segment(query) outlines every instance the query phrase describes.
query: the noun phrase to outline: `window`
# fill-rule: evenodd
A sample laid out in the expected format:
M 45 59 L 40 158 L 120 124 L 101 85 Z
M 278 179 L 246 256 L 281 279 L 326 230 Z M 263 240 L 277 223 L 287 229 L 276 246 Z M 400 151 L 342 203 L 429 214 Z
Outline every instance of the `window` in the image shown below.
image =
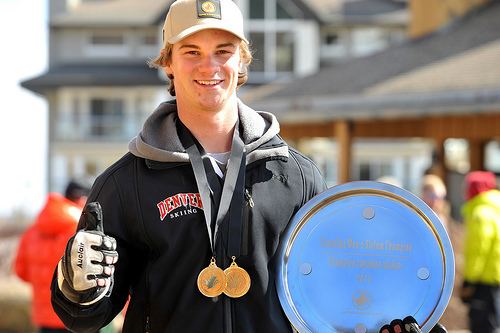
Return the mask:
M 339 36 L 337 33 L 333 32 L 329 32 L 324 36 L 324 40 L 325 44 L 329 45 L 333 45 L 338 43 L 339 41 Z
M 250 32 L 249 37 L 252 47 L 253 55 L 253 59 L 250 68 L 251 71 L 260 72 L 265 72 L 265 54 L 264 37 L 265 39 L 264 33 L 260 32 Z
M 156 34 L 147 34 L 142 37 L 142 45 L 147 46 L 156 46 L 158 42 L 158 38 Z
M 445 164 L 448 170 L 455 171 L 460 173 L 464 173 L 468 172 L 470 168 L 469 153 L 469 145 L 466 139 L 461 139 L 449 138 L 444 141 L 444 150 Z
M 281 0 L 248 0 L 249 9 L 249 17 L 253 20 L 250 25 L 249 38 L 254 54 L 254 58 L 250 70 L 254 73 L 251 77 L 260 80 L 266 81 L 275 79 L 280 76 L 285 76 L 295 71 L 295 52 L 297 33 L 297 18 L 302 18 L 302 13 L 293 2 Z
M 92 45 L 99 46 L 104 46 L 108 45 L 113 46 L 118 46 L 124 44 L 124 38 L 122 34 L 116 34 L 108 33 L 110 34 L 100 33 L 93 33 L 91 36 L 90 41 Z
M 84 55 L 93 58 L 95 57 L 100 58 L 116 58 L 117 56 L 126 57 L 130 55 L 130 51 L 128 43 L 127 36 L 124 32 L 118 30 L 114 31 L 95 30 L 88 32 L 87 40 L 84 49 Z
M 265 17 L 265 4 L 264 0 L 251 0 L 249 1 L 250 5 L 250 19 L 264 19 Z
M 375 180 L 381 177 L 391 176 L 394 174 L 393 161 L 389 160 L 385 161 L 370 160 L 372 161 L 362 161 L 357 165 L 354 166 L 353 179 L 358 180 Z
M 300 15 L 300 10 L 295 7 L 292 3 L 288 1 L 272 0 L 249 0 L 250 6 L 250 19 L 265 19 L 263 18 L 271 19 L 293 19 L 294 17 L 289 13 L 293 12 Z M 268 3 L 266 6 L 266 2 Z
M 249 70 L 255 72 L 286 73 L 294 72 L 294 34 L 289 32 L 251 32 L 249 35 L 253 53 L 253 60 Z M 274 47 L 270 47 L 268 44 L 273 42 L 275 41 Z
M 359 172 L 358 179 L 361 180 L 370 180 L 371 178 L 370 165 L 367 163 L 360 163 L 359 168 Z
M 278 19 L 293 19 L 292 15 L 290 15 L 289 8 L 285 8 L 282 3 L 278 0 L 276 2 L 276 15 Z M 290 2 L 286 2 L 283 4 L 287 4 L 291 5 L 291 3 Z
M 485 150 L 485 169 L 487 170 L 491 170 L 496 172 L 500 172 L 500 141 L 491 141 L 486 145 Z
M 91 117 L 90 130 L 92 136 L 105 137 L 118 137 L 123 135 L 125 119 L 124 118 L 124 104 L 123 100 L 117 99 L 91 99 L 91 108 L 90 113 Z
M 72 115 L 71 133 L 66 133 L 67 137 L 70 137 L 74 139 L 77 138 L 81 137 L 82 131 L 81 125 L 85 122 L 85 118 L 84 114 L 82 110 L 82 104 L 80 99 L 75 97 L 73 97 L 72 102 L 72 108 L 73 106 Z
M 278 32 L 276 36 L 277 37 L 276 44 L 276 71 L 281 72 L 293 72 L 294 54 L 294 38 L 293 34 L 286 32 Z

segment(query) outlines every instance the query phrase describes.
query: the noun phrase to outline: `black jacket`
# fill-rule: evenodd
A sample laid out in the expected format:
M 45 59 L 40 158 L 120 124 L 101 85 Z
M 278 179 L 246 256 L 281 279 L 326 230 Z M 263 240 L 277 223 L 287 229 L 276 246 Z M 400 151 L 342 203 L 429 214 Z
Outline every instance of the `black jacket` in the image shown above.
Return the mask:
M 239 332 L 293 332 L 291 327 L 280 305 L 275 286 L 277 251 L 281 236 L 289 221 L 301 206 L 316 194 L 326 189 L 317 167 L 307 158 L 287 146 L 278 135 L 279 127 L 273 115 L 254 111 L 239 103 L 240 130 L 247 152 L 244 216 L 242 238 L 242 255 L 236 263 L 248 272 L 251 278 L 251 288 L 245 296 L 233 300 L 223 295 L 214 299 L 203 296 L 197 288 L 197 275 L 210 262 L 211 250 L 193 170 L 179 142 L 172 122 L 176 116 L 175 104 L 164 102 L 146 123 L 142 131 L 131 143 L 129 153 L 97 178 L 88 201 L 99 201 L 102 207 L 105 233 L 116 238 L 119 260 L 116 267 L 113 291 L 110 297 L 88 307 L 71 304 L 58 290 L 57 283 L 53 283 L 52 291 L 55 310 L 69 328 L 77 332 L 91 332 L 111 321 L 122 308 L 130 294 L 130 301 L 126 314 L 123 332 Z M 227 219 L 221 226 L 216 244 L 217 264 L 224 270 L 232 261 L 226 256 L 227 240 Z

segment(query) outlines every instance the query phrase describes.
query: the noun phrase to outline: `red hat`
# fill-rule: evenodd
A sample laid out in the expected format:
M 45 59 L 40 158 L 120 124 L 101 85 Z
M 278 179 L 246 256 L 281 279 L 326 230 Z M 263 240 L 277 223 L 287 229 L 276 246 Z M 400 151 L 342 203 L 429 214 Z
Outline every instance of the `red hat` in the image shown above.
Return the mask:
M 466 200 L 468 200 L 483 192 L 496 188 L 496 179 L 494 173 L 487 171 L 473 171 L 468 174 L 465 179 L 466 187 Z

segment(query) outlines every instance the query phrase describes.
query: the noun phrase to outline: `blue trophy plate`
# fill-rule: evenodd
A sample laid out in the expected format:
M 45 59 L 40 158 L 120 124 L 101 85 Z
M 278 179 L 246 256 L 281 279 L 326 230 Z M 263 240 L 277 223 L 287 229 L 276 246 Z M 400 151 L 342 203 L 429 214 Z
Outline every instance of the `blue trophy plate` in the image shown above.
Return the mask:
M 277 277 L 277 288 L 280 301 L 285 313 L 295 329 L 301 333 L 310 332 L 359 333 L 378 333 L 381 326 L 395 319 L 413 315 L 425 333 L 429 332 L 443 314 L 451 296 L 454 278 L 454 259 L 451 242 L 443 225 L 435 213 L 421 200 L 410 192 L 389 184 L 367 181 L 348 183 L 330 188 L 312 199 L 297 212 L 284 233 L 279 250 L 279 259 Z

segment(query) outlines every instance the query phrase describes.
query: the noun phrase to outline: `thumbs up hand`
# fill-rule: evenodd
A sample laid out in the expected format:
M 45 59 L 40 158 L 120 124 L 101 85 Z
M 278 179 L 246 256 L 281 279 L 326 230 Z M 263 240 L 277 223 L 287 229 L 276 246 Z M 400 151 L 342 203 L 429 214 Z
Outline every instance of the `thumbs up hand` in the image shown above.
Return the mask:
M 118 261 L 118 254 L 116 250 L 116 242 L 114 238 L 104 234 L 101 205 L 97 202 L 91 202 L 86 205 L 82 213 L 81 221 L 85 227 L 79 231 L 69 240 L 64 254 L 58 265 L 58 284 L 59 288 L 67 299 L 75 303 L 83 305 L 89 305 L 94 303 L 111 294 L 113 283 L 114 264 Z

